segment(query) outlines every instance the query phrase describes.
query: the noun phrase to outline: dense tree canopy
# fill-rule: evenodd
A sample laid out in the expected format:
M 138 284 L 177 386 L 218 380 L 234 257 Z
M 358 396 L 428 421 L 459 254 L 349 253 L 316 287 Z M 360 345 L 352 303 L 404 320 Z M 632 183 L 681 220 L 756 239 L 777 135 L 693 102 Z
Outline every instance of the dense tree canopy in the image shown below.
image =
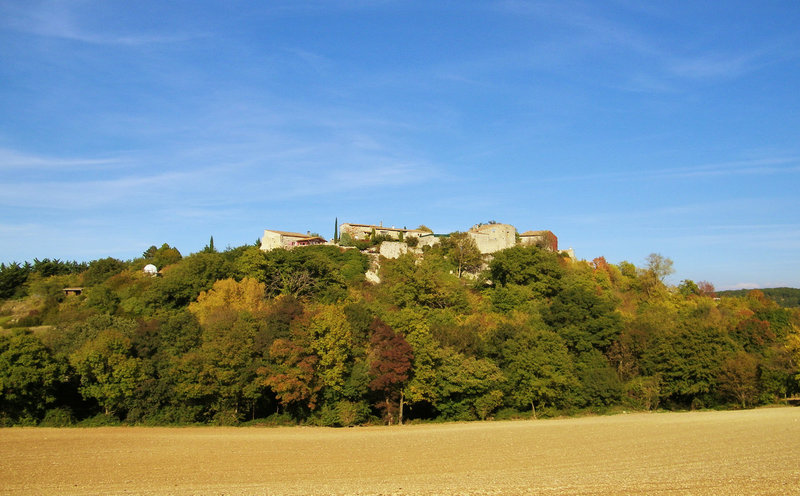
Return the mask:
M 439 418 L 464 420 L 519 416 L 544 416 L 590 410 L 721 407 L 746 408 L 800 394 L 800 309 L 775 303 L 765 291 L 718 298 L 712 284 L 685 280 L 673 287 L 667 283 L 673 262 L 659 254 L 650 255 L 641 269 L 628 262 L 610 264 L 601 256 L 589 262 L 575 261 L 540 247 L 521 245 L 482 257 L 466 234 L 455 233 L 437 245 L 421 249 L 409 238 L 409 253 L 392 260 L 378 256 L 379 236 L 359 247 L 319 246 L 264 252 L 252 245 L 220 251 L 212 246 L 185 257 L 174 247 L 153 245 L 134 261 L 101 258 L 87 264 L 49 259 L 0 265 L 0 425 L 61 425 L 73 422 L 181 423 L 298 422 L 335 427 L 370 422 L 395 423 Z M 366 271 L 376 271 L 381 282 L 367 283 Z M 150 262 L 160 269 L 156 276 L 141 271 Z M 81 295 L 65 295 L 66 287 L 84 288 Z

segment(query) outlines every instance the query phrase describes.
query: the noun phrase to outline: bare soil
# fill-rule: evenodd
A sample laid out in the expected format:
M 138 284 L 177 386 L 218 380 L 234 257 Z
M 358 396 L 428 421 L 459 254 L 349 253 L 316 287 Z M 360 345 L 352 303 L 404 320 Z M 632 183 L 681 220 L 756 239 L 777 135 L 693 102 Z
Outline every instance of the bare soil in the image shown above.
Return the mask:
M 18 428 L 0 429 L 0 495 L 84 495 L 89 494 L 196 495 L 298 495 L 302 494 L 359 495 L 520 495 L 524 494 L 637 495 L 669 494 L 682 495 L 777 495 L 800 494 L 800 407 L 727 412 L 655 413 L 554 420 L 468 423 L 338 429 L 316 428 L 217 428 L 211 427 L 165 428 L 124 427 L 81 429 Z

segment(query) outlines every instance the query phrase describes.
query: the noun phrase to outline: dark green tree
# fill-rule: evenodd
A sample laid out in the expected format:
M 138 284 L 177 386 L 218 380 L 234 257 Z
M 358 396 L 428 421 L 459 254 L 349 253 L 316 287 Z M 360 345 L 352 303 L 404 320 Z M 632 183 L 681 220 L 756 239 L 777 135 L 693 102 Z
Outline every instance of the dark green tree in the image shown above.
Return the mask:
M 490 277 L 494 283 L 500 285 L 515 284 L 528 286 L 532 288 L 536 294 L 542 297 L 550 297 L 556 294 L 560 288 L 559 280 L 563 277 L 565 270 L 560 265 L 558 255 L 534 246 L 519 245 L 496 253 L 489 265 Z
M 563 337 L 572 351 L 585 352 L 594 348 L 606 351 L 621 331 L 621 317 L 616 311 L 617 303 L 612 295 L 595 287 L 592 281 L 576 273 L 562 279 L 562 288 L 553 296 L 551 304 L 543 313 L 544 321 Z
M 605 356 L 599 350 L 593 349 L 579 355 L 576 364 L 576 375 L 579 383 L 574 395 L 579 406 L 588 407 L 598 407 L 609 406 L 620 402 L 623 390 L 622 384 L 616 372 L 610 365 Z
M 57 359 L 36 336 L 26 331 L 18 331 L 11 335 L 0 335 L 0 425 L 5 417 L 13 422 L 22 421 L 29 422 L 41 419 L 46 409 L 54 404 L 59 387 L 67 378 L 67 364 Z
M 153 284 L 147 291 L 146 298 L 153 309 L 165 306 L 175 308 L 184 307 L 196 299 L 200 292 L 209 290 L 215 281 L 228 277 L 232 271 L 232 267 L 220 253 L 197 253 L 183 259 L 165 272 L 161 278 L 155 279 Z
M 25 284 L 32 269 L 29 264 L 20 265 L 19 263 L 14 262 L 9 264 L 0 264 L 0 299 L 5 299 L 14 297 L 24 296 L 25 292 Z
M 127 264 L 120 260 L 110 257 L 91 261 L 88 268 L 84 273 L 84 285 L 89 286 L 94 286 L 102 283 L 112 276 L 121 272 L 127 268 Z
M 551 331 L 529 328 L 520 331 L 501 346 L 501 362 L 507 378 L 507 391 L 515 406 L 522 409 L 529 405 L 535 418 L 537 408 L 550 407 L 560 408 L 569 404 L 572 391 L 578 384 L 572 359 L 562 338 Z
M 148 263 L 154 264 L 157 268 L 161 269 L 169 265 L 176 263 L 181 260 L 182 256 L 178 249 L 173 247 L 166 243 L 164 243 L 159 249 L 152 245 L 148 250 L 144 252 L 143 256 Z
M 202 253 L 217 253 L 217 251 L 214 244 L 214 241 L 213 234 L 210 238 L 209 243 L 205 246 L 201 252 Z
M 499 367 L 491 360 L 466 356 L 449 348 L 442 348 L 437 352 L 438 358 L 433 405 L 443 418 L 455 420 L 472 420 L 476 418 L 485 418 L 494 410 L 502 405 L 503 395 L 502 389 L 506 379 Z
M 103 409 L 106 415 L 116 415 L 124 419 L 124 413 L 132 406 L 138 385 L 146 379 L 141 359 L 134 356 L 134 352 L 130 338 L 114 328 L 100 332 L 95 338 L 84 343 L 80 348 L 70 355 L 70 362 L 80 377 L 80 391 L 85 398 L 96 400 Z
M 696 400 L 705 402 L 709 400 L 709 394 L 717 390 L 719 370 L 726 353 L 735 350 L 734 346 L 725 336 L 722 329 L 700 325 L 690 322 L 684 322 L 677 328 L 665 330 L 652 338 L 653 342 L 645 352 L 642 361 L 643 374 L 649 376 L 659 376 L 661 380 L 661 394 L 663 398 L 677 406 L 690 406 Z

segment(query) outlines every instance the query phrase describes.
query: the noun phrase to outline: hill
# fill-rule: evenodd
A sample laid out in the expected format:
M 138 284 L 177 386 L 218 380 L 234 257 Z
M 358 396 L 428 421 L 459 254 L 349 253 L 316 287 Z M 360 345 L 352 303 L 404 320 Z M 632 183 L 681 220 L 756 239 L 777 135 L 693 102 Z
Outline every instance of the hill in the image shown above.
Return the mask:
M 764 295 L 778 304 L 782 307 L 787 308 L 796 308 L 800 307 L 800 289 L 796 288 L 781 287 L 779 288 L 773 288 L 759 289 Z M 735 290 L 717 291 L 717 295 L 721 297 L 745 297 L 753 290 L 745 289 Z
M 82 264 L 49 259 L 0 267 L 0 425 L 184 424 L 193 423 L 234 424 L 255 420 L 335 426 L 412 421 L 554 416 L 588 411 L 745 407 L 771 403 L 800 393 L 800 308 L 783 308 L 757 290 L 745 297 L 714 298 L 711 286 L 686 281 L 677 288 L 663 284 L 672 262 L 654 254 L 642 269 L 627 262 L 608 264 L 601 256 L 588 263 L 532 245 L 517 245 L 484 257 L 469 237 L 452 235 L 433 246 L 392 259 L 381 257 L 377 244 L 364 251 L 321 245 L 264 251 L 253 245 L 218 251 L 211 247 L 187 256 L 165 244 L 129 261 L 104 258 Z

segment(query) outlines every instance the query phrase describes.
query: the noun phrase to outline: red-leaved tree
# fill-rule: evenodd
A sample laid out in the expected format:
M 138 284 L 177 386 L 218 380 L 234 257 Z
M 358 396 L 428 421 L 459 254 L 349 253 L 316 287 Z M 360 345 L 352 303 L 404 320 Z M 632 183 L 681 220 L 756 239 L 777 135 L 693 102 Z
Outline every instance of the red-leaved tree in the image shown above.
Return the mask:
M 388 423 L 391 424 L 396 412 L 399 424 L 403 422 L 403 387 L 409 379 L 413 357 L 413 350 L 407 341 L 379 319 L 375 319 L 370 326 L 372 334 L 370 341 L 370 375 L 372 379 L 368 386 L 371 390 L 383 394 L 384 400 L 377 405 L 383 410 Z

